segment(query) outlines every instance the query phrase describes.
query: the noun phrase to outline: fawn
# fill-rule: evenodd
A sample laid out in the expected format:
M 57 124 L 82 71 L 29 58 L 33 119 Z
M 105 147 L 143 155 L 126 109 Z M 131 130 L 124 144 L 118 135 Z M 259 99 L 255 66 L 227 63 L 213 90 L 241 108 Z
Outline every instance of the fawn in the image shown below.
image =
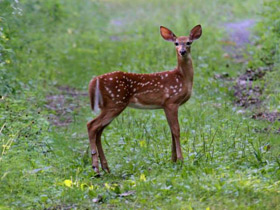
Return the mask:
M 174 70 L 148 74 L 142 74 L 130 73 L 118 71 L 101 75 L 92 79 L 89 84 L 89 94 L 91 107 L 96 113 L 100 109 L 101 113 L 94 119 L 87 123 L 92 159 L 92 167 L 99 176 L 98 154 L 100 159 L 101 165 L 104 171 L 110 172 L 102 147 L 101 140 L 101 136 L 103 131 L 127 106 L 142 109 L 163 109 L 165 113 L 172 135 L 172 161 L 183 160 L 180 144 L 180 129 L 178 119 L 178 110 L 179 106 L 185 103 L 190 98 L 193 84 L 193 70 L 191 54 L 191 46 L 192 42 L 200 38 L 202 31 L 201 25 L 196 25 L 190 32 L 189 36 L 183 36 L 177 37 L 172 31 L 165 27 L 161 26 L 160 29 L 161 36 L 166 40 L 174 43 L 177 55 L 177 66 Z

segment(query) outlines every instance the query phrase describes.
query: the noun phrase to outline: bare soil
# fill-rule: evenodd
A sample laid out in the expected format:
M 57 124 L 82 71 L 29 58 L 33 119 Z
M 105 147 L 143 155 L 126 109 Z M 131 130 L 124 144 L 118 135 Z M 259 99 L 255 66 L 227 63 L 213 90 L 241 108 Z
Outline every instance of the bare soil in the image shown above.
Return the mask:
M 280 121 L 280 113 L 278 112 L 259 112 L 261 113 L 254 114 L 252 117 L 253 119 L 266 120 L 271 121 L 269 122 Z
M 251 44 L 251 29 L 255 24 L 255 20 L 250 19 L 246 19 L 238 22 L 229 22 L 223 25 L 225 29 L 228 34 L 228 36 L 222 41 L 224 45 L 223 47 L 226 53 L 225 54 L 226 57 L 230 57 L 234 59 L 234 61 L 238 63 L 245 62 L 243 55 L 245 49 L 248 44 Z
M 251 32 L 250 30 L 255 24 L 255 20 L 249 19 L 246 20 L 244 20 L 237 22 L 230 22 L 225 24 L 225 29 L 228 31 L 229 35 L 228 39 L 229 38 L 231 42 L 235 43 L 235 46 L 239 48 L 242 47 L 247 44 L 250 43 Z
M 254 81 L 258 80 L 263 78 L 267 71 L 271 70 L 271 67 L 261 67 L 257 69 L 247 69 L 246 72 L 239 76 L 235 81 L 235 83 L 233 87 L 234 91 L 235 100 L 234 101 L 235 104 L 242 107 L 247 108 L 253 105 L 260 106 L 261 104 L 261 97 L 263 93 L 264 89 L 262 89 L 264 88 L 254 84 Z
M 45 106 L 49 109 L 53 111 L 53 112 L 54 113 L 49 116 L 49 120 L 53 125 L 58 126 L 66 126 L 73 122 L 73 112 L 81 107 L 80 99 L 83 97 L 87 96 L 87 92 L 82 92 L 70 87 L 66 86 L 58 86 L 57 89 L 58 90 L 58 94 L 52 94 L 47 96 L 46 99 L 47 102 Z

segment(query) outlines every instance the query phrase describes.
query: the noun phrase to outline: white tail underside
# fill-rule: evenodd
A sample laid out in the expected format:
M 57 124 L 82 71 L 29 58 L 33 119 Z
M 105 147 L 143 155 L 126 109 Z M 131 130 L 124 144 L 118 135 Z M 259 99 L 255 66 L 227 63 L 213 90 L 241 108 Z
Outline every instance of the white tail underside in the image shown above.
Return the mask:
M 100 94 L 99 83 L 99 79 L 97 79 L 96 82 L 95 94 L 94 101 L 94 113 L 97 114 L 98 114 L 100 110 L 99 106 L 100 98 L 101 97 Z

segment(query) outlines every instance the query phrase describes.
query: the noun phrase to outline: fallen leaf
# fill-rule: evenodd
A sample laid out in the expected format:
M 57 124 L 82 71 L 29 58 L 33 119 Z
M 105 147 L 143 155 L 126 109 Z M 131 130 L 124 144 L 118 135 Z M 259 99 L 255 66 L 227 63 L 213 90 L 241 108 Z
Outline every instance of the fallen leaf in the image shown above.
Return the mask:
M 96 196 L 98 197 L 92 199 L 92 202 L 97 203 L 101 202 L 103 198 L 101 195 Z
M 131 195 L 135 193 L 135 191 L 129 191 L 125 192 L 119 195 L 121 197 L 126 197 Z

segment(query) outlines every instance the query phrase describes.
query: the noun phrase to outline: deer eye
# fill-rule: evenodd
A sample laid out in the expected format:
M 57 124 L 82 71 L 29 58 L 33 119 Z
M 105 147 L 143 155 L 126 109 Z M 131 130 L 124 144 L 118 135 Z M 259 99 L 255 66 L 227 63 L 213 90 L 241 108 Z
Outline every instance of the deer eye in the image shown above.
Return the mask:
M 177 42 L 175 42 L 175 46 L 178 46 L 180 44 Z
M 186 45 L 191 45 L 193 43 L 191 42 L 187 42 Z

